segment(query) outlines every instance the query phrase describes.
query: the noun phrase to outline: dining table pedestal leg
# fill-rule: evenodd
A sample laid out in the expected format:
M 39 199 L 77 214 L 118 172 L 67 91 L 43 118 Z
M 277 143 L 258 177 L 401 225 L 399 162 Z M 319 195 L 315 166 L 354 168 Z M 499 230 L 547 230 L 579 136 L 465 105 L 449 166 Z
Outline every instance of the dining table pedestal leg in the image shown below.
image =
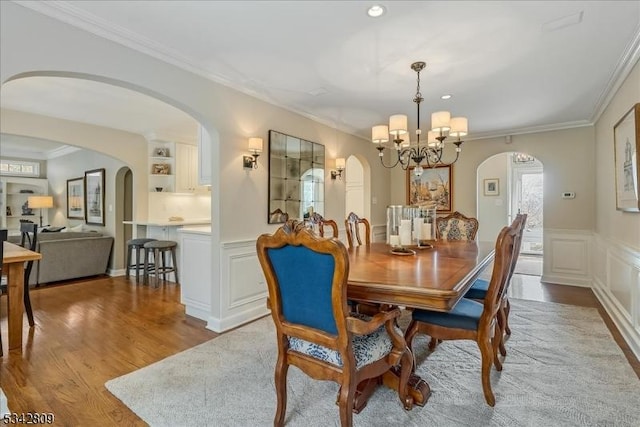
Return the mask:
M 419 406 L 424 406 L 428 400 L 431 394 L 430 387 L 427 382 L 416 374 L 412 373 L 409 378 L 408 389 L 409 396 L 413 399 L 413 403 Z M 385 386 L 397 391 L 399 387 L 400 372 L 400 368 L 393 368 L 382 375 L 382 381 Z

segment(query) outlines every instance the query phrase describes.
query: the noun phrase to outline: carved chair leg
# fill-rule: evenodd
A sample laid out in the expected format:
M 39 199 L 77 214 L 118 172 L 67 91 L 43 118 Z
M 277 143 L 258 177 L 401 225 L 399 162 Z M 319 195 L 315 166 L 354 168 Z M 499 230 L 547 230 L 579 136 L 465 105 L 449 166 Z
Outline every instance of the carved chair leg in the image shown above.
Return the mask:
M 353 377 L 349 384 L 343 382 L 340 387 L 339 408 L 341 423 L 341 427 L 352 427 L 353 423 L 353 414 L 354 398 L 357 385 L 358 384 L 354 384 Z M 346 378 L 350 377 L 347 374 Z
M 508 320 L 510 311 L 510 303 L 508 298 L 504 309 L 505 315 L 505 327 L 504 329 L 507 336 L 511 336 L 511 331 L 510 329 Z
M 495 398 L 491 388 L 490 377 L 491 369 L 493 362 L 493 353 L 489 335 L 483 337 L 482 334 L 479 338 L 478 343 L 481 354 L 482 365 L 481 374 L 483 391 L 486 401 L 489 406 L 495 406 Z
M 501 337 L 502 333 L 502 329 L 496 324 L 494 328 L 494 332 L 492 340 L 491 339 L 493 358 L 493 362 L 495 366 L 497 371 L 502 371 L 502 364 L 499 357 L 499 348 L 501 345 L 502 340 Z M 500 316 L 500 314 L 497 315 Z
M 283 426 L 286 412 L 287 400 L 287 381 L 288 365 L 285 361 L 285 354 L 279 354 L 275 371 L 275 384 L 277 396 L 277 408 L 274 420 L 274 426 L 278 427 Z
M 498 327 L 499 331 L 496 332 L 498 339 L 498 349 L 500 353 L 503 357 L 506 357 L 506 349 L 504 345 L 505 332 L 506 326 L 506 315 L 503 306 L 498 311 Z
M 411 410 L 413 406 L 413 398 L 409 394 L 408 385 L 410 376 L 415 369 L 413 355 L 411 351 L 408 348 L 404 353 L 401 359 L 400 374 L 398 389 L 399 397 L 405 410 Z
M 428 347 L 429 351 L 434 351 L 438 344 L 442 342 L 442 340 L 431 337 Z

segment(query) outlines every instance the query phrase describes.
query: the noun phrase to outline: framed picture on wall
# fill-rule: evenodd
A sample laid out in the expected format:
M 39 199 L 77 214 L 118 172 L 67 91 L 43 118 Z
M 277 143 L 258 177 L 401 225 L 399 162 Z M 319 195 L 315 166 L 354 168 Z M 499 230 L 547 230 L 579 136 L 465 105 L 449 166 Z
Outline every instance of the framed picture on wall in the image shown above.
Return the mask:
M 499 194 L 499 179 L 497 178 L 493 178 L 489 179 L 484 179 L 484 195 L 487 196 L 498 196 Z
M 67 180 L 67 218 L 72 219 L 85 219 L 85 206 L 84 177 L 75 178 Z
M 614 126 L 615 173 L 616 197 L 616 209 L 629 212 L 640 212 L 639 183 L 640 185 L 638 154 L 640 151 L 640 103 L 636 103 Z
M 408 168 L 406 173 L 407 205 L 424 206 L 435 207 L 437 213 L 448 213 L 452 212 L 453 189 L 452 172 L 453 165 L 446 166 L 437 166 L 430 168 L 424 168 L 423 173 L 419 176 L 414 175 L 414 167 Z
M 105 212 L 104 208 L 105 204 L 105 169 L 103 168 L 85 172 L 85 200 L 86 224 L 105 225 Z

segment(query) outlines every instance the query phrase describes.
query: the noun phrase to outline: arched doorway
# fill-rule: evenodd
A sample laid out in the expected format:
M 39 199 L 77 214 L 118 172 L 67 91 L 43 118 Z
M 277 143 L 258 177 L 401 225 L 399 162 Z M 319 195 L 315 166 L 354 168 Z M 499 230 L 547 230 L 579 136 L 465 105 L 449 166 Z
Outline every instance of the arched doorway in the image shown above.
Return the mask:
M 477 170 L 477 215 L 481 226 L 478 232 L 478 240 L 494 241 L 502 227 L 511 223 L 518 213 L 527 213 L 527 224 L 523 237 L 521 252 L 524 256 L 519 259 L 520 270 L 523 274 L 542 275 L 543 233 L 543 164 L 533 156 L 520 152 L 505 152 L 488 158 L 480 164 Z M 490 184 L 495 186 L 488 189 Z
M 364 217 L 368 215 L 368 210 L 366 209 L 365 196 L 365 178 L 364 167 L 358 158 L 352 155 L 347 158 L 346 163 L 345 194 L 345 218 L 352 212 L 356 213 L 359 216 Z

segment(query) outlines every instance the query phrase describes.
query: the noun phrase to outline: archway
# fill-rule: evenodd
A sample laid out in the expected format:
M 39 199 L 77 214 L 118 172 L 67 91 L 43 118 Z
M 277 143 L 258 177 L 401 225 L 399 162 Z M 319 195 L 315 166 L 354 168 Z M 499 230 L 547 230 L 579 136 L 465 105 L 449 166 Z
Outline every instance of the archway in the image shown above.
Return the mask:
M 488 158 L 477 167 L 477 216 L 481 225 L 478 232 L 478 240 L 494 241 L 502 227 L 511 223 L 517 213 L 526 213 L 528 217 L 521 249 L 521 254 L 536 257 L 529 259 L 522 256 L 518 262 L 524 266 L 526 262 L 530 261 L 532 265 L 520 269 L 525 274 L 542 275 L 543 233 L 543 163 L 527 153 L 517 152 L 504 152 Z
M 367 208 L 365 201 L 365 173 L 363 165 L 359 159 L 355 156 L 352 155 L 347 158 L 346 162 L 345 193 L 345 219 L 352 211 L 361 217 L 365 217 L 368 215 Z

